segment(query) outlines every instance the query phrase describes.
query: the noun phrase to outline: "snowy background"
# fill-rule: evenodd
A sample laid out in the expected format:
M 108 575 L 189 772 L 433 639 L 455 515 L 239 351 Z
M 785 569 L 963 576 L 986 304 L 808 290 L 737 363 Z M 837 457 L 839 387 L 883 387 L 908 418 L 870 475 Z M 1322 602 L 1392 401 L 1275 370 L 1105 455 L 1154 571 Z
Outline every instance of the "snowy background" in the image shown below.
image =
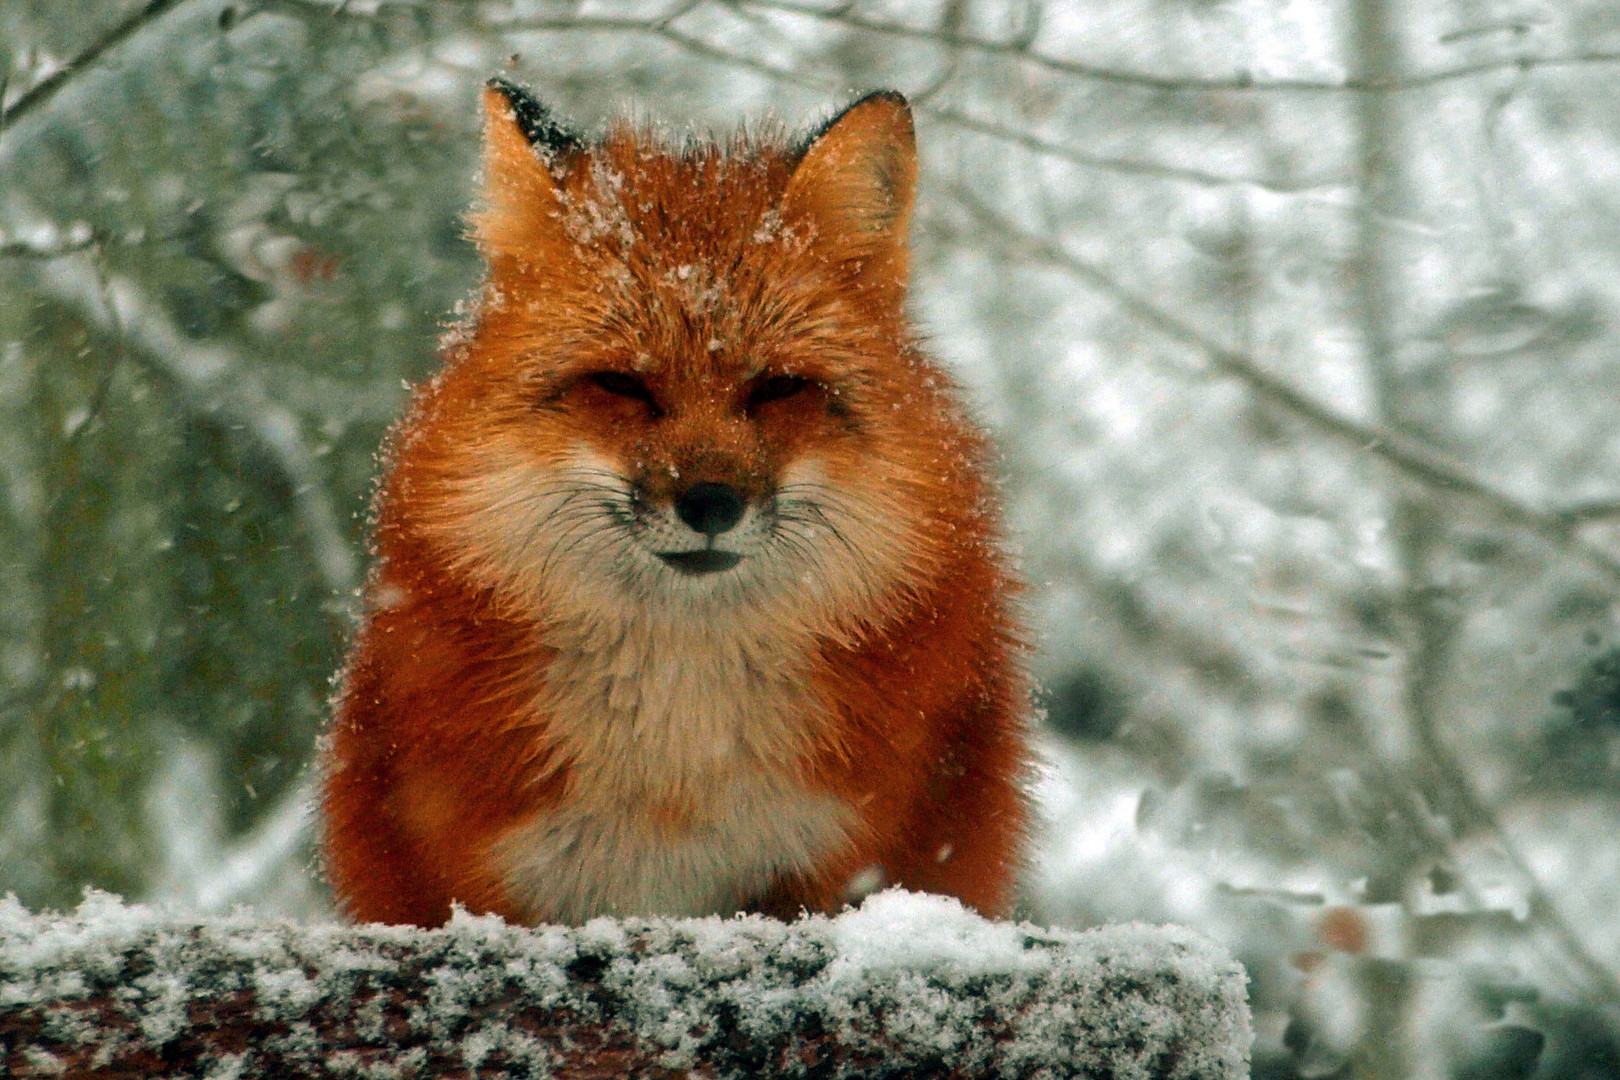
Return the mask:
M 233 905 L 322 918 L 306 835 L 307 766 L 351 613 L 373 450 L 479 269 L 459 219 L 473 194 L 478 85 L 506 70 L 587 129 L 625 111 L 707 133 L 767 114 L 802 130 L 860 90 L 893 85 L 913 97 L 923 158 L 914 313 L 999 440 L 1046 698 L 1045 830 L 1025 888 L 1027 915 L 1071 927 L 1129 918 L 1188 923 L 1228 944 L 1252 975 L 1257 1077 L 1620 1077 L 1620 210 L 1620 4 L 1613 0 L 993 0 L 828 4 L 802 0 L 603 4 L 514 0 L 0 0 L 0 885 L 31 908 L 73 906 L 87 885 L 200 911 Z

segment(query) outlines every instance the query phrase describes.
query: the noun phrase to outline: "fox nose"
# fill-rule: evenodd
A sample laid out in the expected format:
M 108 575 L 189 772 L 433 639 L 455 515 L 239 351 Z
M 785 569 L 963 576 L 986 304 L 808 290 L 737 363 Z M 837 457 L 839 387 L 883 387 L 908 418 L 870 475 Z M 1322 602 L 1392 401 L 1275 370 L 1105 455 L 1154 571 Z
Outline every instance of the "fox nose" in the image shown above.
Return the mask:
M 700 482 L 689 488 L 676 499 L 674 506 L 678 517 L 693 530 L 711 537 L 727 532 L 739 522 L 746 508 L 746 501 L 738 490 L 726 484 L 711 482 Z

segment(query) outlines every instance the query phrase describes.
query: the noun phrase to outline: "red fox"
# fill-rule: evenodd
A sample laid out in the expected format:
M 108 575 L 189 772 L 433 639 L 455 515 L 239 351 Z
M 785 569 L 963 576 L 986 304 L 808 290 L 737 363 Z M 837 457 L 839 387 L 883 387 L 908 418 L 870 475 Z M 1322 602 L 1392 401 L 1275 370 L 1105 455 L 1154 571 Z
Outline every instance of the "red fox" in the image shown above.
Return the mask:
M 375 563 L 323 760 L 324 861 L 340 905 L 357 920 L 440 925 L 455 903 L 521 923 L 580 922 L 595 916 L 831 912 L 884 884 L 953 895 L 989 916 L 1007 913 L 1026 829 L 1028 683 L 983 443 L 944 373 L 922 354 L 904 313 L 916 156 L 910 106 L 893 91 L 865 96 L 799 144 L 764 135 L 673 145 L 622 123 L 594 142 L 573 134 L 522 89 L 498 79 L 485 88 L 484 198 L 471 229 L 489 269 L 485 291 L 391 435 L 374 509 Z

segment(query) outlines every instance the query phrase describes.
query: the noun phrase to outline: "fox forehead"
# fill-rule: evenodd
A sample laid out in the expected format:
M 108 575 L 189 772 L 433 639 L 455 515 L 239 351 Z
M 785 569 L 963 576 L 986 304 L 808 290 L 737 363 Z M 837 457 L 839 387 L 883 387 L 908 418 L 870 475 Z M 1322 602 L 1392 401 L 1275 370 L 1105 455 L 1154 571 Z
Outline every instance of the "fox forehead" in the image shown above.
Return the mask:
M 679 393 L 694 392 L 717 398 L 739 394 L 752 381 L 775 373 L 812 379 L 853 402 L 870 382 L 884 350 L 836 296 L 805 295 L 790 269 L 762 272 L 734 264 L 643 265 L 622 273 L 604 273 L 582 300 L 554 295 L 527 299 L 502 297 L 503 310 L 486 319 L 488 344 L 493 358 L 506 357 L 539 399 L 563 391 L 579 377 L 605 370 L 628 371 Z
M 635 132 L 622 123 L 571 162 L 559 185 L 577 239 L 594 239 L 620 224 L 628 225 L 641 242 L 638 254 L 655 257 L 671 266 L 700 262 L 718 253 L 790 238 L 775 211 L 780 207 L 797 155 L 772 138 L 751 139 L 739 136 L 726 143 L 697 141 L 683 148 L 667 147 L 651 129 Z
M 803 233 L 784 223 L 780 206 L 795 157 L 789 147 L 737 138 L 730 145 L 700 144 L 677 151 L 622 126 L 574 158 L 558 183 L 561 210 L 526 208 L 519 212 L 558 214 L 569 241 L 564 259 L 576 266 L 575 274 L 498 281 L 484 313 L 505 324 L 502 336 L 541 368 L 536 378 L 612 366 L 654 376 L 697 376 L 706 383 L 743 382 L 770 370 L 839 384 L 870 363 L 870 327 Z

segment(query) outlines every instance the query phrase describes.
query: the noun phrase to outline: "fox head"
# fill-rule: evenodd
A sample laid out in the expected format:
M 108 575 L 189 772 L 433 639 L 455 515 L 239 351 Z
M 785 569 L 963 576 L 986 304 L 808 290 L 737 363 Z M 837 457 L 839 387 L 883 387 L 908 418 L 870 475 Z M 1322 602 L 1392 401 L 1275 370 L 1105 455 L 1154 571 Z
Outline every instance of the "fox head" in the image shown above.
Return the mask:
M 904 312 L 910 216 L 917 170 L 911 110 L 895 92 L 863 97 L 800 143 L 764 136 L 675 146 L 623 124 L 590 143 L 560 125 L 525 92 L 500 80 L 485 88 L 484 196 L 471 228 L 489 269 L 484 295 L 452 344 L 445 371 L 422 389 L 394 441 L 395 467 L 379 505 L 379 544 L 409 535 L 445 567 L 514 609 L 548 616 L 707 617 L 746 609 L 775 622 L 847 634 L 884 616 L 938 560 L 985 498 L 974 485 L 980 449 L 943 375 L 917 352 Z

